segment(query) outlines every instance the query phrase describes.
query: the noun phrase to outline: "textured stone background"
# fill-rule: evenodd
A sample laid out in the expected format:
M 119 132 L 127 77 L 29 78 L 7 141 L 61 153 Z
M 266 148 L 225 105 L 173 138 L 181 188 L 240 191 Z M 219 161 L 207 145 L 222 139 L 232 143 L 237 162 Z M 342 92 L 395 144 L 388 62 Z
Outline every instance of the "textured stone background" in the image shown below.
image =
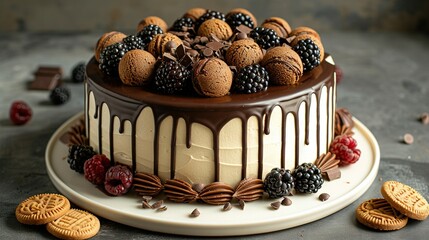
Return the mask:
M 0 5 L 0 32 L 101 32 L 116 30 L 132 33 L 140 19 L 150 15 L 157 15 L 162 17 L 170 24 L 190 7 L 202 7 L 227 12 L 234 7 L 243 7 L 253 12 L 259 21 L 271 16 L 280 16 L 289 21 L 292 27 L 303 25 L 308 25 L 320 31 L 345 30 L 380 31 L 418 31 L 429 32 L 429 0 L 346 0 L 342 1 L 334 0 L 309 0 L 303 1 L 281 0 L 249 0 L 245 1 L 231 0 L 189 0 L 185 1 L 173 0 L 150 0 L 146 1 L 138 0 L 99 0 L 95 1 L 77 0 L 72 1 L 58 0 L 1 0 Z

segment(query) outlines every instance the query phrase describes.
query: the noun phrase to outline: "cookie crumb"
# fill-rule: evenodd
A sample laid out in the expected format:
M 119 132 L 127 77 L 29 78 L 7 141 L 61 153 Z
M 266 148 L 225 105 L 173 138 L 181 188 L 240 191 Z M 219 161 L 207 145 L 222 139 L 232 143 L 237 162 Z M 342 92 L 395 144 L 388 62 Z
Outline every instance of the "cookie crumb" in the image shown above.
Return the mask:
M 404 143 L 409 145 L 413 143 L 414 142 L 414 138 L 413 135 L 409 134 L 411 133 L 406 133 L 405 135 L 404 133 L 403 139 Z
M 425 112 L 424 114 L 423 112 L 420 118 L 420 121 L 425 125 L 429 125 L 429 113 Z

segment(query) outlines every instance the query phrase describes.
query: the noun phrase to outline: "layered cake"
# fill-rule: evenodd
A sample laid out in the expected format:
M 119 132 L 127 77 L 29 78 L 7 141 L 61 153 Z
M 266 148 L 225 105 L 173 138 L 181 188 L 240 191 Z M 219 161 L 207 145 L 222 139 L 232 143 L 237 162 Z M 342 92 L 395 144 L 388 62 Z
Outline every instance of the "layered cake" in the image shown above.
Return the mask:
M 144 18 L 138 25 L 136 34 L 128 35 L 118 32 L 109 32 L 100 37 L 96 45 L 94 57 L 87 63 L 85 87 L 85 144 L 89 145 L 90 151 L 75 145 L 71 147 L 68 159 L 72 169 L 84 173 L 86 178 L 95 184 L 104 184 L 107 189 L 116 189 L 111 194 L 120 195 L 129 189 L 117 190 L 109 177 L 123 175 L 121 187 L 134 185 L 143 195 L 155 195 L 164 190 L 172 201 L 189 202 L 204 196 L 207 202 L 217 204 L 228 202 L 234 193 L 249 185 L 258 194 L 242 199 L 255 200 L 262 196 L 263 188 L 272 197 L 285 196 L 294 186 L 302 192 L 317 192 L 323 183 L 322 174 L 332 169 L 336 170 L 340 161 L 336 158 L 331 145 L 337 135 L 349 135 L 353 122 L 348 111 L 336 111 L 336 83 L 335 64 L 331 55 L 325 53 L 319 34 L 309 27 L 291 28 L 284 19 L 276 17 L 266 19 L 259 27 L 255 17 L 246 9 L 233 9 L 227 14 L 200 8 L 195 8 L 188 11 L 169 27 L 161 18 L 153 16 Z M 229 196 L 221 201 L 208 201 L 212 186 Z M 98 155 L 79 167 L 78 157 L 85 151 Z M 356 161 L 360 152 L 352 150 L 348 164 Z M 350 139 L 343 139 L 337 144 L 350 143 Z M 303 185 L 299 179 L 307 170 L 310 174 L 304 174 Z M 109 166 L 120 166 L 110 172 Z M 278 180 L 266 180 L 280 175 Z

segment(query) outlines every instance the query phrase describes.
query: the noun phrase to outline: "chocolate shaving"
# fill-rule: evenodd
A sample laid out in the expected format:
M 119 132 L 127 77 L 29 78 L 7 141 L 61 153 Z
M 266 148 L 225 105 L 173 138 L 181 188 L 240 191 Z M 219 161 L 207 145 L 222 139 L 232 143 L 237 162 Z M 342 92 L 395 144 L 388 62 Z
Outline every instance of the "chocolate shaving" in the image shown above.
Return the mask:
M 142 203 L 142 208 L 145 209 L 151 209 L 152 207 L 148 202 L 143 200 Z
M 322 176 L 329 181 L 330 181 L 341 178 L 341 172 L 338 166 L 333 168 L 327 170 L 327 171 L 322 173 Z
M 142 196 L 142 201 L 144 201 L 148 203 L 152 200 L 152 196 Z
M 244 25 L 238 25 L 240 26 L 236 27 L 236 29 L 239 33 L 243 33 L 247 35 L 248 34 L 252 31 L 252 29 Z
M 325 153 L 327 154 L 322 154 L 315 162 L 314 164 L 321 170 L 322 174 L 325 173 L 326 173 L 326 171 L 333 168 L 338 167 L 340 160 L 338 159 L 336 159 L 336 155 L 330 152 Z
M 160 200 L 151 205 L 152 210 L 153 209 L 157 209 L 160 208 L 163 204 L 164 203 L 163 200 Z
M 157 208 L 156 211 L 162 212 L 167 210 L 167 206 L 164 206 Z
M 170 53 L 167 52 L 163 54 L 163 57 L 162 57 L 164 61 L 175 61 L 173 62 L 177 61 L 176 57 L 175 57 Z
M 209 41 L 206 45 L 206 47 L 207 47 L 213 50 L 213 51 L 217 51 L 223 48 L 224 46 L 225 45 L 220 42 L 212 41 L 210 43 Z

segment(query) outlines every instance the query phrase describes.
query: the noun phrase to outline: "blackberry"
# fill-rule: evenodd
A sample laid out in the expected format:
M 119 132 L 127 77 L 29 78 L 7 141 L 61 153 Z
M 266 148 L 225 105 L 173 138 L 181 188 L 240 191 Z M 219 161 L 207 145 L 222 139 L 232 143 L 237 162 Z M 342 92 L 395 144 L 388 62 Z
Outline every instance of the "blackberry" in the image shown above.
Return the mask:
M 250 65 L 245 67 L 240 70 L 234 82 L 234 87 L 237 92 L 244 93 L 254 93 L 267 90 L 268 86 L 269 78 L 268 73 L 265 68 L 257 64 L 255 65 Z
M 266 28 L 260 27 L 255 27 L 250 33 L 250 37 L 254 39 L 257 44 L 263 48 L 266 49 L 280 45 L 280 38 L 274 30 Z
M 141 31 L 137 33 L 137 36 L 142 39 L 143 43 L 146 45 L 150 43 L 155 35 L 159 34 L 163 34 L 163 31 L 159 26 L 152 24 L 145 26 Z
M 192 27 L 194 26 L 194 22 L 191 18 L 185 17 L 184 17 L 177 19 L 173 24 L 171 30 L 173 31 L 182 32 L 184 31 L 183 27 Z
M 254 23 L 250 16 L 242 13 L 235 13 L 227 16 L 226 21 L 230 26 L 233 29 L 241 25 L 244 25 L 252 29 L 254 28 Z
M 320 50 L 318 46 L 309 38 L 305 39 L 299 40 L 295 46 L 293 46 L 293 50 L 299 55 L 301 59 L 303 64 L 304 72 L 306 72 L 311 70 L 316 67 L 320 64 Z
M 71 146 L 70 145 L 69 151 L 68 158 L 67 156 L 67 161 L 70 166 L 71 169 L 79 173 L 84 173 L 84 164 L 87 160 L 91 158 L 96 154 L 92 147 L 87 145 L 80 145 L 76 144 Z
M 225 21 L 225 15 L 222 13 L 218 11 L 209 10 L 199 18 L 196 23 L 196 29 L 205 21 L 211 19 L 221 19 L 219 20 Z
M 105 74 L 114 76 L 118 74 L 118 68 L 119 62 L 121 59 L 125 54 L 127 50 L 127 48 L 125 44 L 121 43 L 115 43 L 105 48 L 102 52 L 100 56 L 100 62 L 99 67 Z
M 173 94 L 183 92 L 187 88 L 188 84 L 191 80 L 191 72 L 185 67 L 179 63 L 174 61 L 163 61 L 156 71 L 154 81 L 154 87 L 156 91 L 166 94 Z
M 126 51 L 128 51 L 136 49 L 144 49 L 145 47 L 145 45 L 142 39 L 141 38 L 134 35 L 130 35 L 123 39 L 123 43 L 124 43 L 126 47 Z
M 68 88 L 62 87 L 55 87 L 51 92 L 50 94 L 50 98 L 51 102 L 55 105 L 59 105 L 63 104 L 69 100 L 70 96 L 70 91 Z
M 71 80 L 76 83 L 79 83 L 83 82 L 85 78 L 86 64 L 85 62 L 80 62 L 74 66 L 72 70 L 71 76 Z
M 282 168 L 273 168 L 266 176 L 264 182 L 264 191 L 267 192 L 270 198 L 277 198 L 285 196 L 289 194 L 290 190 L 294 188 L 294 180 L 290 170 L 286 170 Z
M 294 170 L 293 175 L 293 176 L 295 180 L 295 190 L 302 193 L 315 193 L 321 188 L 324 181 L 321 174 L 321 170 L 311 163 L 303 163 Z

